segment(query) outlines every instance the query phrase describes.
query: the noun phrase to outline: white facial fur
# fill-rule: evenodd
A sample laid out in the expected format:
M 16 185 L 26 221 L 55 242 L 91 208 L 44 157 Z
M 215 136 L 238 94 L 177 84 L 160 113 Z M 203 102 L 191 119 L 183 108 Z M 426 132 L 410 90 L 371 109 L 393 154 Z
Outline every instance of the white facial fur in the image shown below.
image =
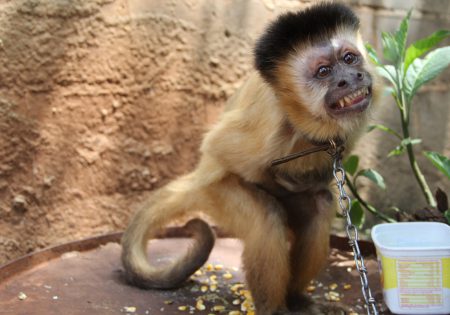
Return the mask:
M 294 92 L 299 96 L 301 102 L 306 105 L 311 114 L 317 118 L 326 119 L 331 119 L 325 108 L 324 100 L 327 92 L 327 88 L 325 85 L 321 86 L 319 82 L 312 79 L 312 74 L 313 75 L 309 61 L 317 55 L 317 47 L 310 47 L 308 44 L 302 47 L 298 47 L 296 53 L 293 54 L 288 62 L 292 77 L 294 78 L 294 86 L 298 89 Z M 352 43 L 358 50 L 365 59 L 365 49 L 361 38 L 359 34 L 348 30 L 342 29 L 336 32 L 336 36 L 332 37 L 329 41 L 334 50 L 339 49 L 343 42 Z M 343 127 L 349 127 L 349 119 L 343 117 L 337 120 L 337 124 L 342 124 Z

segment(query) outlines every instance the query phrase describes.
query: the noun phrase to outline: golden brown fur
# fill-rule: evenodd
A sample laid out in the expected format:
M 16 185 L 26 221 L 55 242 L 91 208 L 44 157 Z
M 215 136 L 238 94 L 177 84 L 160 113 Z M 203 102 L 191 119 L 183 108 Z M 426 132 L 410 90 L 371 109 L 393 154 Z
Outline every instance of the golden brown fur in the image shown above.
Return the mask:
M 268 84 L 258 72 L 253 73 L 239 91 L 230 99 L 220 120 L 205 137 L 201 147 L 201 158 L 196 169 L 155 192 L 145 206 L 138 211 L 124 235 L 122 260 L 129 279 L 137 285 L 148 288 L 169 288 L 177 286 L 186 279 L 206 260 L 214 242 L 214 235 L 206 223 L 197 219 L 187 224 L 194 235 L 193 245 L 189 252 L 170 266 L 163 269 L 156 269 L 147 262 L 146 244 L 158 231 L 176 218 L 188 216 L 194 218 L 199 211 L 205 214 L 223 230 L 242 240 L 244 244 L 243 261 L 248 285 L 252 293 L 258 315 L 272 314 L 276 311 L 286 310 L 286 302 L 300 295 L 308 283 L 320 270 L 327 260 L 330 222 L 335 213 L 336 205 L 330 188 L 332 160 L 326 152 L 313 154 L 275 167 L 269 167 L 272 160 L 314 146 L 316 142 L 339 138 L 345 140 L 347 152 L 351 149 L 366 122 L 367 111 L 340 119 L 314 114 L 297 92 L 308 88 L 292 74 L 292 68 L 295 63 L 295 55 L 288 58 L 277 72 L 278 83 Z M 372 89 L 372 102 L 376 101 L 380 91 L 375 80 Z M 361 44 L 358 34 L 353 34 L 352 42 L 360 48 Z M 364 64 L 366 70 L 373 75 L 369 65 Z

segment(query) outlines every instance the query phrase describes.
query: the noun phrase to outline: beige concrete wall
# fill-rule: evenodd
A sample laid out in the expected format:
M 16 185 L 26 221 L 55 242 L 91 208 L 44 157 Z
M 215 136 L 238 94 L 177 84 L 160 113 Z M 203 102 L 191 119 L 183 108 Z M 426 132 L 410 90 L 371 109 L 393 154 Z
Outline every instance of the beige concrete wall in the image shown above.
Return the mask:
M 217 117 L 225 101 L 244 80 L 252 67 L 252 45 L 266 23 L 282 11 L 300 9 L 312 1 L 265 0 L 229 1 L 184 0 L 179 1 L 131 0 L 42 0 L 17 0 L 0 2 L 0 263 L 40 247 L 124 228 L 130 214 L 150 191 L 194 167 L 198 157 L 197 149 L 203 132 Z M 364 137 L 357 150 L 366 166 L 374 166 L 386 177 L 389 190 L 387 195 L 370 188 L 369 198 L 378 206 L 386 207 L 392 204 L 407 208 L 423 206 L 423 199 L 410 175 L 405 158 L 385 159 L 386 154 L 395 144 L 392 140 L 374 132 Z M 413 117 L 413 134 L 424 139 L 423 148 L 449 153 L 449 77 L 448 72 L 432 87 L 421 92 L 416 102 Z M 404 15 L 410 1 L 349 1 L 362 17 L 364 37 L 379 48 L 379 31 L 393 29 Z M 412 23 L 413 37 L 426 35 L 439 28 L 450 28 L 450 10 L 448 1 L 415 1 L 419 10 L 414 11 Z M 394 105 L 387 99 L 374 119 L 399 129 Z M 431 186 L 442 185 L 448 189 L 447 181 L 426 167 Z

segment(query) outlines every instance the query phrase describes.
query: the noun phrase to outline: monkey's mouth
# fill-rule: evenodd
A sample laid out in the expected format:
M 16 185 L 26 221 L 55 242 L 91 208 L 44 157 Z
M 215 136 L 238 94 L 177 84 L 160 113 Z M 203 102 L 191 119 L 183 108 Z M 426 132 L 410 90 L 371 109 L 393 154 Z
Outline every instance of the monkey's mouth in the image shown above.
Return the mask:
M 328 107 L 331 114 L 335 114 L 339 115 L 354 112 L 361 112 L 365 110 L 369 105 L 371 97 L 371 86 L 367 86 L 361 88 L 342 97 L 333 103 Z

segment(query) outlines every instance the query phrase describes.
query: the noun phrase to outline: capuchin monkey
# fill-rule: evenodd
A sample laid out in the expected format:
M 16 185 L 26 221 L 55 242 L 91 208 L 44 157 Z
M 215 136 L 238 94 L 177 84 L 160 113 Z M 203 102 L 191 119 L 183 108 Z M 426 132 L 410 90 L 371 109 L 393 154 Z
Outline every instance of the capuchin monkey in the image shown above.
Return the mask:
M 329 249 L 330 222 L 338 208 L 331 189 L 332 171 L 332 157 L 326 152 L 315 153 L 277 166 L 271 166 L 272 160 L 326 143 L 331 140 L 345 142 L 345 153 L 349 151 L 366 125 L 368 114 L 381 92 L 373 70 L 368 62 L 359 30 L 359 20 L 351 9 L 339 3 L 322 2 L 299 12 L 283 14 L 269 26 L 258 40 L 254 52 L 256 70 L 238 92 L 230 99 L 220 120 L 206 135 L 201 146 L 201 158 L 195 170 L 155 191 L 143 207 L 134 216 L 122 239 L 122 259 L 127 279 L 133 284 L 141 288 L 169 289 L 178 287 L 206 262 L 214 244 L 215 236 L 209 225 L 195 216 L 202 212 L 223 231 L 242 240 L 244 247 L 242 258 L 247 284 L 252 294 L 257 314 L 262 315 L 296 311 L 304 289 L 326 263 Z M 194 239 L 191 247 L 173 264 L 160 268 L 149 264 L 146 251 L 148 240 L 154 238 L 160 230 L 173 220 L 187 217 L 192 218 L 185 226 Z

